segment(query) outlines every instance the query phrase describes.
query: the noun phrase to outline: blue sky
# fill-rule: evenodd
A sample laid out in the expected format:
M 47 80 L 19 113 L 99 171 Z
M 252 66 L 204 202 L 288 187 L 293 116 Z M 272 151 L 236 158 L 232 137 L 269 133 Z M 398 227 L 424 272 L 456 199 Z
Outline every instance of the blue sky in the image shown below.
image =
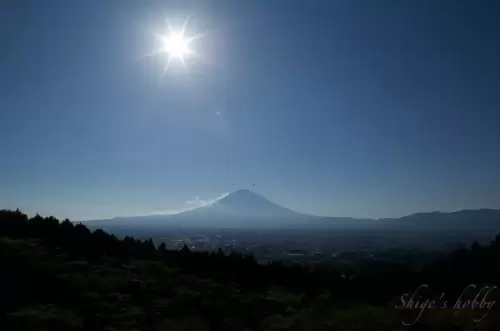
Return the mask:
M 79 220 L 180 210 L 205 203 L 237 188 L 250 188 L 276 202 L 296 210 L 321 215 L 371 217 L 395 217 L 421 211 L 449 211 L 470 208 L 500 208 L 500 7 L 498 1 L 373 1 L 369 0 L 349 1 L 142 1 L 10 1 L 0 3 L 0 113 L 1 117 L 0 208 L 18 208 L 30 214 L 38 213 Z M 201 57 L 186 59 L 186 68 L 175 62 L 162 78 L 165 56 L 143 57 L 155 49 L 155 32 L 165 31 L 167 17 L 177 26 L 189 15 L 188 34 L 205 33 L 191 45 Z

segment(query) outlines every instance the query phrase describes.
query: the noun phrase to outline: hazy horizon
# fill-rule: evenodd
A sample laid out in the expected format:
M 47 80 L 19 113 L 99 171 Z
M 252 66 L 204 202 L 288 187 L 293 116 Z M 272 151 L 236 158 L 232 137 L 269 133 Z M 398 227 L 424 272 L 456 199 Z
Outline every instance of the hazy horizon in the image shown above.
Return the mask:
M 491 1 L 332 1 L 134 1 L 25 1 L 6 1 L 0 4 L 0 36 L 3 42 L 0 57 L 0 103 L 3 127 L 0 131 L 0 209 L 14 209 L 75 220 L 87 220 L 177 211 L 201 206 L 238 188 L 247 188 L 288 209 L 316 215 L 367 218 L 399 217 L 420 212 L 489 208 L 500 209 L 500 110 L 500 2 Z M 158 34 L 165 34 L 167 17 L 174 28 L 182 26 L 187 17 L 186 36 L 200 36 L 190 44 L 198 56 L 187 57 L 184 64 L 172 60 L 165 75 L 167 56 L 146 56 L 155 51 Z
M 152 211 L 146 211 L 125 215 L 118 215 L 102 217 L 95 217 L 91 219 L 69 219 L 75 222 L 109 219 L 129 218 L 147 216 L 167 216 L 174 215 L 204 207 L 211 205 L 219 200 L 224 198 L 229 195 L 237 191 L 231 192 L 225 193 L 215 198 L 209 199 L 202 199 L 197 196 L 191 200 L 187 200 L 183 205 L 176 208 Z M 345 217 L 349 218 L 366 219 L 370 219 L 399 218 L 420 213 L 431 213 L 435 212 L 448 213 L 458 212 L 471 209 L 464 208 L 455 210 L 434 210 L 420 211 L 407 214 L 389 217 L 370 217 L 364 216 L 364 217 L 349 215 L 321 215 L 295 210 L 293 208 L 288 208 L 290 209 L 297 212 L 313 216 L 341 218 Z M 57 217 L 61 220 L 67 218 L 66 216 L 49 213 L 51 215 L 44 215 L 47 216 L 53 216 Z M 483 210 L 488 209 L 497 210 L 492 208 L 476 208 L 472 210 Z M 31 217 L 41 213 L 36 212 L 34 213 L 26 213 Z M 288 206 L 277 203 L 281 207 L 287 208 Z M 276 203 L 276 201 L 267 200 L 273 203 Z M 250 190 L 254 193 L 261 195 L 257 192 Z M 22 210 L 20 211 L 24 212 L 26 211 Z

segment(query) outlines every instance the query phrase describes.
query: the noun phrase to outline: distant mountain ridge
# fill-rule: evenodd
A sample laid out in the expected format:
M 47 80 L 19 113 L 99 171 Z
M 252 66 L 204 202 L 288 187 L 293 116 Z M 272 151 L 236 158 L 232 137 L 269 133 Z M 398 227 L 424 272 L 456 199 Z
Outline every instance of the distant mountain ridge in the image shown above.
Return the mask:
M 300 213 L 272 202 L 260 195 L 247 189 L 240 189 L 206 206 L 172 215 L 157 215 L 133 217 L 122 217 L 113 219 L 89 221 L 84 223 L 91 228 L 102 228 L 110 231 L 128 229 L 134 229 L 148 231 L 164 230 L 170 228 L 229 229 L 288 229 L 321 230 L 386 230 L 409 231 L 448 231 L 452 232 L 465 231 L 485 232 L 490 231 L 500 231 L 500 210 L 487 209 L 465 210 L 448 213 L 440 212 L 418 213 L 398 218 L 370 219 L 364 219 L 344 217 L 324 217 Z

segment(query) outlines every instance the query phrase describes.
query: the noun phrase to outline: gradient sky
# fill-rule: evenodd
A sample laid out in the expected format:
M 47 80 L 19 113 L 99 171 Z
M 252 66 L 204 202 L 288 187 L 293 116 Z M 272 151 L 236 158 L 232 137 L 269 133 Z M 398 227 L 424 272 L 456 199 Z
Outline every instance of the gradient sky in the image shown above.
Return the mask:
M 0 2 L 0 208 L 19 208 L 26 212 L 80 220 L 173 211 L 202 204 L 236 188 L 249 188 L 278 203 L 299 211 L 322 215 L 370 217 L 395 217 L 421 211 L 449 211 L 470 208 L 500 208 L 500 5 L 498 1 L 413 0 L 307 1 L 276 0 L 204 1 L 23 1 L 5 0 Z M 154 32 L 164 32 L 166 16 L 178 25 L 190 14 L 189 34 L 206 33 L 192 45 L 201 58 L 187 60 L 186 68 L 176 65 L 162 78 L 165 57 L 142 57 L 155 48 Z

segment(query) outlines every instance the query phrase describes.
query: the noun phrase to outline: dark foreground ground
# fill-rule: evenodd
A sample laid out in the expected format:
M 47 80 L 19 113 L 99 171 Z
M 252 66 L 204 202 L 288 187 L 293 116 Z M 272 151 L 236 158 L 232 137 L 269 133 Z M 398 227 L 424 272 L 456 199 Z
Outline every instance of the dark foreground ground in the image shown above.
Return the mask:
M 483 246 L 475 242 L 469 249 L 459 249 L 430 261 L 402 261 L 373 260 L 344 264 L 323 263 L 308 265 L 286 265 L 281 263 L 259 264 L 253 256 L 220 250 L 212 253 L 191 251 L 187 246 L 180 250 L 168 250 L 165 245 L 156 246 L 152 240 L 138 240 L 128 237 L 121 239 L 101 231 L 89 231 L 85 226 L 38 216 L 30 219 L 20 212 L 1 211 L 0 216 L 0 286 L 0 330 L 264 330 L 404 330 L 402 322 L 411 323 L 418 319 L 411 330 L 497 330 L 500 320 L 499 308 L 493 303 L 498 294 L 494 291 L 485 297 L 477 294 L 482 287 L 496 285 L 500 277 L 500 237 Z M 421 283 L 429 286 L 415 295 L 410 303 L 410 297 Z M 465 286 L 476 283 L 476 288 L 461 295 Z M 478 323 L 472 322 L 484 318 Z

